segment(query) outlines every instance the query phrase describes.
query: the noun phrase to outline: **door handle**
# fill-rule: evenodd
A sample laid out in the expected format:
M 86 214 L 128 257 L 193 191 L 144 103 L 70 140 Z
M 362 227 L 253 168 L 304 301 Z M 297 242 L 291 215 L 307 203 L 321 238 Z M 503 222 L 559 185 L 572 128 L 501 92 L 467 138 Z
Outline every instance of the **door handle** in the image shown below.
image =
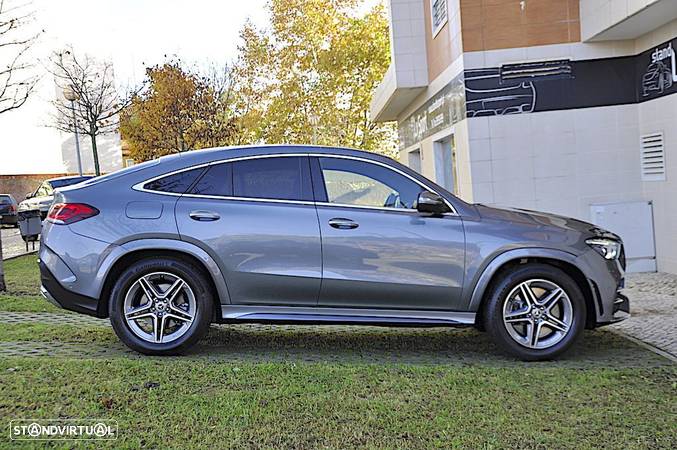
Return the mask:
M 189 213 L 190 218 L 197 221 L 215 221 L 220 219 L 220 215 L 214 212 L 202 210 L 196 210 Z
M 359 224 L 349 219 L 341 218 L 333 218 L 328 221 L 329 225 L 334 228 L 341 229 L 353 229 L 358 228 Z

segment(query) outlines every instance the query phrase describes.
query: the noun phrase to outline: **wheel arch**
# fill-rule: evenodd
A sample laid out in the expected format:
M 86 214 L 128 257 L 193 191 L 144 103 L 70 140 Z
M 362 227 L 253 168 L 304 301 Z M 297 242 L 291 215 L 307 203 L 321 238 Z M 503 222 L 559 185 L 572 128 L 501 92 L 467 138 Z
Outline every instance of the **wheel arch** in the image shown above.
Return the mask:
M 179 259 L 190 263 L 202 271 L 210 285 L 214 299 L 214 312 L 216 320 L 221 318 L 221 303 L 231 303 L 223 275 L 219 267 L 212 257 L 200 248 L 183 241 L 160 239 L 144 239 L 126 243 L 118 247 L 119 251 L 112 253 L 103 263 L 99 272 L 102 280 L 97 313 L 102 317 L 108 317 L 108 308 L 109 300 L 115 281 L 125 268 L 140 260 L 152 257 L 166 257 Z
M 482 328 L 483 311 L 487 293 L 491 290 L 492 284 L 506 271 L 520 265 L 538 263 L 549 265 L 561 269 L 576 282 L 583 294 L 586 306 L 586 328 L 594 328 L 598 313 L 595 298 L 594 288 L 588 280 L 584 273 L 576 264 L 576 256 L 570 253 L 553 249 L 536 249 L 531 248 L 508 251 L 497 256 L 484 268 L 474 285 L 471 296 L 468 310 L 477 312 L 475 326 Z

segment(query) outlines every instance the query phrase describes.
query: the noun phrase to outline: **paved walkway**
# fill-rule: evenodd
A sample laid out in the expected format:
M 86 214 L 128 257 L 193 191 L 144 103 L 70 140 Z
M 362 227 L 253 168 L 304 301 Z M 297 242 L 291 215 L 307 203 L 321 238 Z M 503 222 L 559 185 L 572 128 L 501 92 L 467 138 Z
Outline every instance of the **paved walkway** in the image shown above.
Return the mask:
M 669 353 L 677 359 L 677 275 L 662 273 L 643 273 L 641 274 L 628 274 L 626 281 L 626 288 L 624 292 L 630 299 L 631 317 L 625 321 L 611 327 Z
M 22 239 L 18 228 L 10 228 L 3 226 L 0 230 L 2 237 L 2 245 L 3 259 L 6 259 L 28 253 L 26 249 L 25 243 Z M 29 244 L 29 252 L 33 251 L 31 242 Z M 39 243 L 35 242 L 35 249 L 38 250 Z

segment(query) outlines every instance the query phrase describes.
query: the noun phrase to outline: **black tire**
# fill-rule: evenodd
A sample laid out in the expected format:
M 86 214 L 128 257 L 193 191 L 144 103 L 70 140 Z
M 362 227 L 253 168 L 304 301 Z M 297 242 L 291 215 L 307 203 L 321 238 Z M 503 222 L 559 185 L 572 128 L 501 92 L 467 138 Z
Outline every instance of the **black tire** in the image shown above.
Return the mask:
M 147 355 L 175 355 L 182 354 L 201 339 L 208 330 L 213 312 L 213 296 L 208 282 L 201 270 L 189 263 L 179 259 L 160 257 L 140 260 L 123 271 L 116 282 L 112 290 L 109 302 L 109 311 L 111 324 L 118 337 L 129 347 L 134 350 Z M 158 343 L 145 340 L 135 334 L 130 327 L 124 317 L 124 305 L 125 297 L 132 286 L 142 277 L 156 272 L 165 272 L 181 278 L 187 283 L 195 297 L 195 309 L 193 321 L 183 335 L 170 342 Z
M 577 283 L 568 275 L 558 268 L 544 264 L 526 264 L 501 273 L 493 283 L 485 299 L 483 313 L 484 326 L 491 338 L 500 349 L 508 354 L 526 361 L 551 360 L 569 349 L 581 337 L 586 321 L 586 306 L 584 297 Z M 546 280 L 559 286 L 570 300 L 572 312 L 571 324 L 561 340 L 548 348 L 530 348 L 519 343 L 511 336 L 503 319 L 504 306 L 509 294 L 523 282 L 536 279 Z

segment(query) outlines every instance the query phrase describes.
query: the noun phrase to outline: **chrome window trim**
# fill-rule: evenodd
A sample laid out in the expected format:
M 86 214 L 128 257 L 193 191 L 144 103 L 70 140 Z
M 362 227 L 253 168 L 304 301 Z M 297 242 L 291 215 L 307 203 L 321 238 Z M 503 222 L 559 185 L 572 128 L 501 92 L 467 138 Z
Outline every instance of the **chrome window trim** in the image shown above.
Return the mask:
M 245 160 L 279 157 L 316 157 L 346 159 L 359 161 L 378 165 L 404 176 L 417 184 L 421 187 L 440 196 L 451 211 L 443 214 L 445 216 L 458 216 L 457 211 L 450 202 L 436 191 L 426 184 L 400 170 L 385 163 L 361 157 L 348 155 L 339 155 L 319 153 L 282 153 L 278 154 L 253 155 L 230 158 L 203 163 L 180 169 L 150 178 L 133 185 L 131 189 L 142 192 L 180 197 L 215 199 L 272 203 L 280 203 L 323 206 L 364 209 L 399 212 L 419 213 L 413 209 L 369 206 L 296 200 L 290 200 L 228 196 L 220 196 L 201 194 L 183 194 L 159 191 L 143 188 L 146 184 L 162 178 L 186 171 L 197 169 L 224 163 L 230 163 Z

